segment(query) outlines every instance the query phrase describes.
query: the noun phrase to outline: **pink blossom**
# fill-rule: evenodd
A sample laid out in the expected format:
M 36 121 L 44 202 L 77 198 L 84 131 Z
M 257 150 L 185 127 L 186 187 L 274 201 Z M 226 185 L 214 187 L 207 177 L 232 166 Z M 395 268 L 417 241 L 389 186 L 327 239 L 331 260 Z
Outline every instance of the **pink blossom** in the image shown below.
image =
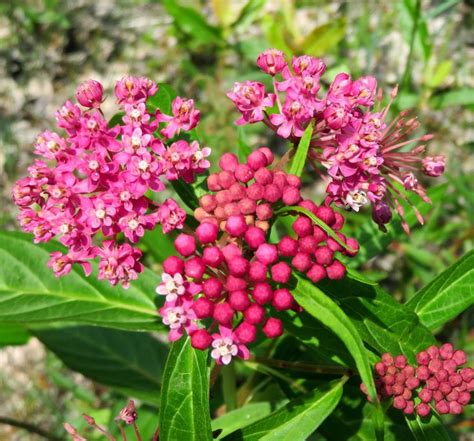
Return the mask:
M 179 304 L 167 301 L 162 308 L 160 308 L 159 312 L 162 318 L 164 324 L 170 327 L 170 331 L 167 338 L 172 342 L 178 340 L 183 334 L 185 330 L 189 336 L 194 331 L 198 329 L 195 323 L 196 315 L 192 307 L 194 303 L 192 300 L 183 299 Z
M 423 168 L 423 172 L 427 175 L 433 177 L 438 177 L 444 173 L 445 165 L 445 157 L 440 155 L 441 156 L 432 156 L 434 157 L 429 156 L 425 157 L 422 162 Z
M 158 86 L 152 81 L 144 77 L 139 77 L 127 76 L 116 82 L 114 91 L 119 104 L 137 104 L 146 101 L 148 97 L 154 95 L 158 89 Z
M 227 93 L 227 95 L 235 104 L 243 116 L 235 122 L 238 126 L 247 123 L 255 123 L 264 119 L 264 108 L 272 107 L 275 101 L 275 94 L 266 94 L 265 87 L 262 83 L 249 81 L 246 81 L 242 83 L 235 83 L 231 92 Z
M 219 333 L 212 334 L 213 341 L 212 346 L 211 357 L 215 359 L 218 364 L 228 365 L 231 361 L 233 357 L 238 356 L 246 360 L 250 355 L 247 347 L 239 342 L 232 329 L 224 326 L 219 326 Z
M 58 127 L 65 129 L 69 134 L 74 134 L 80 124 L 79 122 L 82 114 L 81 109 L 70 101 L 66 101 L 66 103 L 55 113 L 55 117 L 58 125 Z
M 268 49 L 259 55 L 257 59 L 257 64 L 264 72 L 273 76 L 282 71 L 287 64 L 282 51 L 275 49 Z
M 99 108 L 103 101 L 103 88 L 102 84 L 97 81 L 93 80 L 87 80 L 79 85 L 76 91 L 76 97 L 79 103 L 85 107 L 92 108 Z
M 170 198 L 166 200 L 163 204 L 161 204 L 156 213 L 157 218 L 159 222 L 162 226 L 163 232 L 166 234 L 176 229 L 182 229 L 184 225 L 186 218 L 186 213 L 178 204 L 175 200 Z
M 35 147 L 34 153 L 42 156 L 47 159 L 54 159 L 58 158 L 68 150 L 68 147 L 64 138 L 53 132 L 45 131 L 36 138 Z
M 305 129 L 304 125 L 308 123 L 311 117 L 306 108 L 300 101 L 287 99 L 284 104 L 281 114 L 274 114 L 270 116 L 271 123 L 277 127 L 277 134 L 284 138 L 287 138 L 293 135 L 300 138 L 303 134 Z
M 131 280 L 137 279 L 139 273 L 143 271 L 143 265 L 138 261 L 142 255 L 140 250 L 132 247 L 128 244 L 117 245 L 114 241 L 104 241 L 101 248 L 98 249 L 98 256 L 100 257 L 99 268 L 99 279 L 107 279 L 113 285 L 121 283 L 124 288 L 128 288 Z
M 92 270 L 91 264 L 88 260 L 94 257 L 93 253 L 88 250 L 74 251 L 70 250 L 65 256 L 59 251 L 51 253 L 51 257 L 48 262 L 48 266 L 52 268 L 54 272 L 56 277 L 59 277 L 70 273 L 73 264 L 78 263 L 83 267 L 85 275 L 88 276 L 91 274 Z
M 167 138 L 172 138 L 177 134 L 179 134 L 181 129 L 188 131 L 192 130 L 198 123 L 200 118 L 200 114 L 199 110 L 195 110 L 193 99 L 185 100 L 178 96 L 173 100 L 172 107 L 172 112 L 173 116 L 169 116 L 157 111 L 156 118 L 157 121 L 167 123 L 166 127 L 159 132 Z
M 162 273 L 162 281 L 158 287 L 156 288 L 156 292 L 161 295 L 166 295 L 166 302 L 172 302 L 177 301 L 178 297 L 182 296 L 186 294 L 186 282 L 183 277 L 179 272 L 173 276 L 167 273 Z

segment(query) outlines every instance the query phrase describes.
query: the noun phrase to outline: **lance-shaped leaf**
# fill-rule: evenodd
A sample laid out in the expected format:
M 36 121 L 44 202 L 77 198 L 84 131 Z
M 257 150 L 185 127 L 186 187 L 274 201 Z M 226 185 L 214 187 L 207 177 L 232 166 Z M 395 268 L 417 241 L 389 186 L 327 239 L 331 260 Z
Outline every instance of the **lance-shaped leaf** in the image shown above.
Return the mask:
M 336 281 L 325 280 L 318 283 L 319 288 L 334 299 L 347 315 L 360 334 L 363 340 L 380 354 L 387 352 L 395 354 L 403 353 L 413 361 L 416 353 L 435 343 L 435 339 L 427 328 L 423 326 L 417 315 L 398 302 L 378 285 L 365 283 L 352 277 L 347 277 L 342 280 Z
M 190 343 L 190 339 L 184 337 L 172 344 L 163 374 L 160 413 L 160 440 L 167 441 L 181 440 L 198 441 L 212 441 L 209 403 L 209 369 L 207 363 L 207 352 L 193 349 Z
M 296 150 L 295 156 L 293 158 L 290 173 L 297 176 L 301 176 L 302 172 L 303 172 L 307 157 L 313 131 L 313 125 L 309 124 L 305 130 Z
M 432 330 L 442 325 L 456 316 L 474 304 L 474 251 L 470 251 L 457 262 L 446 270 L 420 291 L 405 305 L 419 316 L 422 323 L 427 327 Z
M 344 379 L 343 381 L 332 382 L 297 399 L 291 401 L 281 408 L 268 416 L 230 434 L 222 439 L 228 441 L 257 441 L 261 440 L 270 441 L 290 441 L 307 439 L 322 423 L 332 412 L 340 401 L 342 395 Z
M 63 328 L 38 330 L 33 333 L 45 346 L 53 352 L 70 368 L 97 382 L 114 387 L 126 395 L 143 399 L 154 404 L 159 404 L 160 380 L 163 371 L 168 350 L 166 346 L 148 334 L 87 326 L 76 326 Z
M 0 322 L 38 324 L 59 321 L 74 321 L 108 327 L 136 330 L 155 330 L 160 328 L 154 301 L 158 276 L 147 270 L 140 275 L 138 280 L 133 282 L 128 290 L 112 286 L 106 281 L 97 281 L 97 265 L 93 264 L 94 270 L 90 277 L 85 277 L 82 268 L 74 268 L 70 274 L 61 278 L 56 278 L 51 269 L 47 267 L 50 252 L 61 249 L 61 245 L 51 243 L 38 245 L 33 243 L 30 235 L 20 233 L 0 232 Z
M 416 441 L 454 441 L 457 439 L 451 434 L 443 423 L 438 415 L 435 413 L 428 418 L 422 418 L 418 416 L 407 416 L 406 419 L 407 424 L 413 436 Z
M 303 307 L 305 311 L 311 315 L 336 334 L 343 342 L 353 357 L 362 380 L 367 387 L 369 393 L 375 402 L 377 401 L 374 381 L 368 355 L 358 331 L 344 311 L 329 297 L 321 290 L 304 279 L 297 277 L 297 283 L 296 287 L 292 292 L 296 301 Z

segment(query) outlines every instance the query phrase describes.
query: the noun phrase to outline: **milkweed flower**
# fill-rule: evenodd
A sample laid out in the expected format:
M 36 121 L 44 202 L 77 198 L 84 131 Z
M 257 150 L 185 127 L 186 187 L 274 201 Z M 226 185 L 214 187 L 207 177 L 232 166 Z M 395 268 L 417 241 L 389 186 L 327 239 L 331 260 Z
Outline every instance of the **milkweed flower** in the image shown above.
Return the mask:
M 142 253 L 135 245 L 147 231 L 161 224 L 165 233 L 183 228 L 186 215 L 175 200 L 168 198 L 161 204 L 149 197 L 149 192 L 160 192 L 165 189 L 165 182 L 180 179 L 193 183 L 197 174 L 205 172 L 210 165 L 208 159 L 210 149 L 199 145 L 197 141 L 178 140 L 169 144 L 167 137 L 157 132 L 160 123 L 166 122 L 170 136 L 191 130 L 199 121 L 199 111 L 195 109 L 193 101 L 177 97 L 173 102 L 173 117 L 164 122 L 163 113 L 158 109 L 154 115 L 147 110 L 147 100 L 157 92 L 157 85 L 147 78 L 127 76 L 115 84 L 115 94 L 118 102 L 125 112 L 121 123 L 112 126 L 105 119 L 100 108 L 103 99 L 103 87 L 98 81 L 90 80 L 80 85 L 76 93 L 77 100 L 86 110 L 68 100 L 56 113 L 57 126 L 66 133 L 45 131 L 36 138 L 34 153 L 41 157 L 28 168 L 29 176 L 18 181 L 13 189 L 13 200 L 20 209 L 19 221 L 25 231 L 33 233 L 35 242 L 47 242 L 56 237 L 68 249 L 67 253 L 53 252 L 48 265 L 58 277 L 68 274 L 76 263 L 81 265 L 88 276 L 91 272 L 90 260 L 99 258 L 99 279 L 105 279 L 114 285 L 120 283 L 126 288 L 144 270 L 140 261 Z
M 272 316 L 273 311 L 300 310 L 289 288 L 293 270 L 304 274 L 315 284 L 326 278 L 337 280 L 345 276 L 345 267 L 339 259 L 340 255 L 353 256 L 358 252 L 358 242 L 340 233 L 345 219 L 330 207 L 319 206 L 301 197 L 301 179 L 271 166 L 275 158 L 269 148 L 263 147 L 251 153 L 245 162 L 240 163 L 236 155 L 227 152 L 219 159 L 219 172 L 210 174 L 207 179 L 208 193 L 199 198 L 199 206 L 193 214 L 199 223 L 194 232 L 181 233 L 173 243 L 179 256 L 171 256 L 163 262 L 162 282 L 157 286 L 157 293 L 167 299 L 159 312 L 164 323 L 170 327 L 169 338 L 171 342 L 186 332 L 190 337 L 192 346 L 201 350 L 212 348 L 211 355 L 218 364 L 229 364 L 234 357 L 248 358 L 248 345 L 256 340 L 258 328 L 269 338 L 276 338 L 284 333 L 281 319 Z M 292 232 L 274 244 L 269 239 L 269 230 L 277 209 L 301 209 L 292 225 Z M 316 217 L 335 232 L 331 237 L 311 218 Z M 218 326 L 219 332 L 212 332 Z
M 428 156 L 423 158 L 426 143 L 433 137 L 429 134 L 416 137 L 414 133 L 419 127 L 418 120 L 405 110 L 390 121 L 388 116 L 390 107 L 397 94 L 397 87 L 392 91 L 388 105 L 380 109 L 381 92 L 377 94 L 377 81 L 372 75 L 354 79 L 347 73 L 338 73 L 325 93 L 319 95 L 321 78 L 327 68 L 322 60 L 306 55 L 295 57 L 288 64 L 280 51 L 269 49 L 258 56 L 257 65 L 266 73 L 273 77 L 274 90 L 268 93 L 262 83 L 249 81 L 236 84 L 228 95 L 242 115 L 236 124 L 263 122 L 280 136 L 297 144 L 308 126 L 313 125 L 308 162 L 321 174 L 321 167 L 327 170 L 326 204 L 332 203 L 350 210 L 358 211 L 367 205 L 372 205 L 372 217 L 382 230 L 392 217 L 393 209 L 402 219 L 402 225 L 406 232 L 410 230 L 404 219 L 404 210 L 400 201 L 411 204 L 405 192 L 413 192 L 429 203 L 425 189 L 417 178 L 417 172 L 432 177 L 438 177 L 443 173 L 445 166 L 444 156 Z M 412 206 L 419 221 L 423 224 L 423 219 L 416 207 Z M 276 109 L 272 106 L 277 103 Z

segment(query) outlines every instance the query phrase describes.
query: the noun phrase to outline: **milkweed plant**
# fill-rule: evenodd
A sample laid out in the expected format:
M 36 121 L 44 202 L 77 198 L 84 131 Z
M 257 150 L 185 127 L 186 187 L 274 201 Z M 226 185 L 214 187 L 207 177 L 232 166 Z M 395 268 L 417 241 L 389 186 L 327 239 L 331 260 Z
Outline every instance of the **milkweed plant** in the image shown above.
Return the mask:
M 123 315 L 119 322 L 111 315 L 95 322 L 91 317 L 93 302 L 81 312 L 69 314 L 67 303 L 53 318 L 135 330 L 153 330 L 161 341 L 169 340 L 168 358 L 161 379 L 161 397 L 152 440 L 343 439 L 327 435 L 335 421 L 352 418 L 350 400 L 360 400 L 368 427 L 367 439 L 383 439 L 395 424 L 416 436 L 422 430 L 447 431 L 441 420 L 462 414 L 471 401 L 474 379 L 465 352 L 435 338 L 432 332 L 473 304 L 460 292 L 451 292 L 447 298 L 442 287 L 457 269 L 449 269 L 403 305 L 355 270 L 352 262 L 366 246 L 344 230 L 347 212 L 371 212 L 374 235 L 384 236 L 393 222 L 407 235 L 416 222 L 423 224 L 430 193 L 424 186 L 444 173 L 445 157 L 427 153 L 433 134 L 421 133 L 416 115 L 408 109 L 394 113 L 398 87 L 384 94 L 373 76 L 354 78 L 344 71 L 328 81 L 324 60 L 305 55 L 288 60 L 279 50 L 269 49 L 259 55 L 256 64 L 268 78 L 267 83 L 251 80 L 235 83 L 226 95 L 235 106 L 236 126 L 261 124 L 287 144 L 279 156 L 267 146 L 239 148 L 232 146 L 213 164 L 210 147 L 202 143 L 197 129 L 202 115 L 193 100 L 174 95 L 169 87 L 146 78 L 127 76 L 115 83 L 114 94 L 118 113 L 110 119 L 103 113 L 104 87 L 93 79 L 78 85 L 75 101 L 67 101 L 55 114 L 58 131 L 43 131 L 34 141 L 35 160 L 13 188 L 13 199 L 20 212 L 18 219 L 23 231 L 32 234 L 35 247 L 46 247 L 51 256 L 46 264 L 55 277 L 46 283 L 67 296 L 69 277 L 90 281 L 97 297 L 116 291 L 124 303 L 133 302 L 133 288 L 143 277 L 155 284 L 144 296 L 155 311 L 146 327 L 134 316 Z M 82 435 L 73 421 L 63 425 L 72 440 L 84 440 L 92 430 L 108 439 L 141 439 L 139 395 L 120 411 L 111 429 L 100 424 L 86 414 Z M 293 391 L 266 410 L 251 410 L 265 397 L 254 387 L 265 373 Z M 325 195 L 316 201 L 307 196 L 306 186 L 316 181 L 323 185 Z M 146 239 L 158 229 L 159 239 L 151 244 Z M 326 438 L 312 438 L 321 429 Z M 171 244 L 171 252 L 159 252 Z

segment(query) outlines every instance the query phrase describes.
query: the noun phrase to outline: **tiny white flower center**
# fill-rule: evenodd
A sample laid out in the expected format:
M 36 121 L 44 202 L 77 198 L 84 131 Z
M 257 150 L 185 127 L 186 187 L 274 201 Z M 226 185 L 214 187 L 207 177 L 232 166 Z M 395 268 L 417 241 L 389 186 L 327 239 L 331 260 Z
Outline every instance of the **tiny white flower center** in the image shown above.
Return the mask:
M 137 109 L 135 109 L 131 111 L 130 116 L 134 119 L 139 119 L 141 115 L 141 112 Z
M 53 152 L 58 150 L 59 148 L 59 147 L 58 143 L 52 140 L 49 140 L 46 145 L 48 149 L 49 150 Z
M 106 211 L 103 209 L 102 208 L 98 208 L 95 212 L 96 217 L 100 219 L 106 218 L 105 217 L 106 215 Z
M 139 225 L 138 221 L 135 219 L 131 219 L 128 223 L 128 225 L 131 230 L 135 230 Z
M 135 147 L 139 147 L 141 144 L 141 140 L 140 138 L 136 136 L 132 136 L 131 141 L 131 142 L 134 148 Z
M 87 127 L 91 130 L 93 130 L 97 128 L 97 122 L 94 120 L 89 120 L 87 123 Z
M 145 160 L 141 160 L 138 164 L 139 169 L 143 171 L 146 171 L 148 169 L 149 165 L 147 161 Z
M 89 163 L 89 168 L 92 170 L 97 170 L 99 168 L 99 164 L 98 161 L 94 160 L 91 160 Z

